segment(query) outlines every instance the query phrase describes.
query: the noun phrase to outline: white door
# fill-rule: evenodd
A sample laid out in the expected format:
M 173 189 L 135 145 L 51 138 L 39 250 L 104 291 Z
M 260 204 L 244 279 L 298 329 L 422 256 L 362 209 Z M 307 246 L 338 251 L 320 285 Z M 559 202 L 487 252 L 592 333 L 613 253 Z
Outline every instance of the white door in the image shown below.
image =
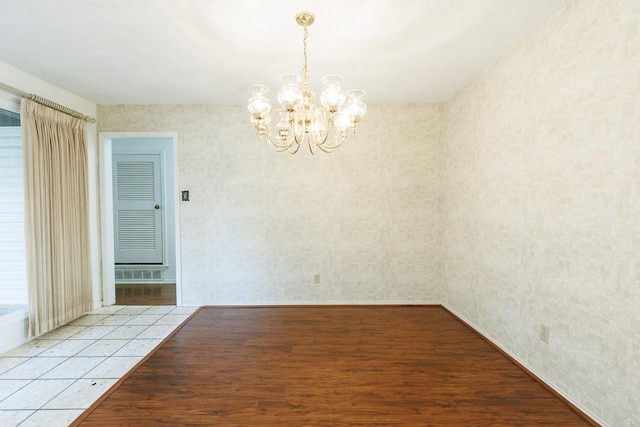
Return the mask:
M 161 154 L 114 154 L 112 163 L 114 183 L 113 187 L 114 221 L 115 264 L 163 264 L 163 231 L 162 168 Z

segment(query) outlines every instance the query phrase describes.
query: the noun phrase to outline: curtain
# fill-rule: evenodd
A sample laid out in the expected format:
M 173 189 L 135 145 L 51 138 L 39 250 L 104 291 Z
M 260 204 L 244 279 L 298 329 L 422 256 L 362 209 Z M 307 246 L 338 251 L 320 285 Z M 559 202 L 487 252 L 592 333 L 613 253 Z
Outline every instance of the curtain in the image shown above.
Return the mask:
M 92 308 L 92 295 L 90 272 L 86 131 L 85 121 L 52 109 L 26 99 L 22 99 L 21 109 L 25 194 L 25 230 L 27 261 L 27 279 L 30 319 L 30 337 L 38 336 L 79 317 Z

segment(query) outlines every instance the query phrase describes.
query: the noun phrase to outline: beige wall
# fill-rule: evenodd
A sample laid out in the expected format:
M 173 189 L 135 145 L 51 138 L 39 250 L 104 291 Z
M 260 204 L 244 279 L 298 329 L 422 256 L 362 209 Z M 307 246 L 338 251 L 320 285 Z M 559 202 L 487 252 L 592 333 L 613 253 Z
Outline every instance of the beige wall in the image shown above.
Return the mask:
M 639 426 L 640 418 L 640 2 L 633 0 L 613 1 L 575 1 L 447 103 L 444 154 L 444 263 L 445 303 L 584 407 L 613 426 Z M 549 345 L 538 339 L 542 322 L 550 327 Z
M 179 185 L 181 190 L 189 190 L 191 202 L 180 202 L 182 260 L 183 304 L 264 304 L 279 303 L 440 302 L 442 298 L 440 274 L 442 131 L 441 107 L 432 105 L 371 105 L 355 139 L 349 140 L 336 153 L 311 155 L 307 149 L 294 155 L 273 152 L 255 136 L 246 108 L 242 106 L 133 106 L 98 106 L 99 131 L 177 131 L 179 138 Z M 321 283 L 314 284 L 314 274 L 320 274 Z
M 100 131 L 178 131 L 180 189 L 190 189 L 192 202 L 180 203 L 184 304 L 378 302 L 442 302 L 604 424 L 619 426 L 640 425 L 640 156 L 640 3 L 635 0 L 576 1 L 550 20 L 444 105 L 372 105 L 356 138 L 332 155 L 277 154 L 257 142 L 243 106 L 98 106 Z M 540 324 L 549 325 L 549 344 L 540 341 Z M 316 273 L 321 274 L 321 284 L 312 283 Z

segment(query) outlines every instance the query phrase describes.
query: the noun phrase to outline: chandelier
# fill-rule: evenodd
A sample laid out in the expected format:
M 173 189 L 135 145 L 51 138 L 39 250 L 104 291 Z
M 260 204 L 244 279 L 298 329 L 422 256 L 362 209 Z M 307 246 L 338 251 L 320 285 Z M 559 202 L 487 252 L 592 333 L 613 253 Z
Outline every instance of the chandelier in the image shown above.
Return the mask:
M 322 78 L 324 88 L 320 96 L 320 102 L 324 108 L 316 106 L 314 101 L 315 93 L 308 87 L 309 77 L 307 62 L 307 49 L 308 27 L 313 24 L 315 17 L 311 12 L 301 12 L 296 17 L 296 21 L 304 30 L 304 63 L 301 74 L 285 74 L 280 77 L 282 86 L 277 95 L 277 99 L 282 108 L 278 110 L 275 125 L 271 124 L 271 103 L 267 97 L 268 87 L 259 83 L 249 86 L 250 98 L 246 106 L 251 114 L 251 120 L 261 141 L 264 136 L 270 147 L 276 151 L 287 151 L 294 155 L 306 140 L 312 155 L 319 149 L 328 153 L 340 147 L 349 134 L 354 134 L 358 123 L 367 111 L 363 99 L 365 92 L 361 90 L 350 90 L 345 93 L 341 86 L 342 77 L 338 75 L 328 75 Z

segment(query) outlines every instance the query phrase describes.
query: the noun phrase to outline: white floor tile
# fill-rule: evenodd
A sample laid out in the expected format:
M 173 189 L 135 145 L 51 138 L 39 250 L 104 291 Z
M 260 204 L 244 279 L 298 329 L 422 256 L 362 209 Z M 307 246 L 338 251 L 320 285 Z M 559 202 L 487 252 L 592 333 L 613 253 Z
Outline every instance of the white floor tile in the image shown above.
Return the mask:
M 70 425 L 88 407 L 157 346 L 199 307 L 151 306 L 110 306 L 98 309 L 69 324 L 55 330 L 5 354 L 0 357 L 0 427 L 7 425 L 58 427 Z
M 112 355 L 131 340 L 125 339 L 126 340 L 105 339 L 97 340 L 97 341 L 76 355 L 76 356 L 85 357 L 105 356 L 107 357 Z
M 120 312 L 117 314 L 111 315 L 102 320 L 97 323 L 97 325 L 113 325 L 118 326 L 123 325 L 135 317 L 137 315 L 131 314 L 120 314 Z
M 149 327 L 142 325 L 125 325 L 119 327 L 103 338 L 106 339 L 131 339 L 135 338 Z
M 40 377 L 42 379 L 76 379 L 81 377 L 93 369 L 105 360 L 105 357 L 72 357 L 67 360 Z
M 171 314 L 167 314 L 156 322 L 155 324 L 158 325 L 178 325 L 184 322 L 190 315 L 185 314 L 175 315 Z
M 170 335 L 172 331 L 176 329 L 176 325 L 152 325 L 147 328 L 144 332 L 137 336 L 138 339 L 163 339 Z
M 113 355 L 119 357 L 124 356 L 145 356 L 151 352 L 156 346 L 163 341 L 160 339 L 133 339 Z
M 152 306 L 143 313 L 146 314 L 166 314 L 173 310 L 176 306 Z
M 45 405 L 43 409 L 87 409 L 101 396 L 119 380 L 115 379 L 98 379 L 89 378 L 78 380 Z
M 95 368 L 87 373 L 83 378 L 107 378 L 118 379 L 122 377 L 142 359 L 142 357 L 110 357 Z
M 150 308 L 152 306 L 126 306 L 119 311 L 118 314 L 135 314 L 133 315 L 141 314 Z
M 167 314 L 173 314 L 171 315 L 178 314 L 186 314 L 190 315 L 197 311 L 201 307 L 199 306 L 179 306 L 181 307 L 176 307 L 169 313 Z
M 129 325 L 152 325 L 165 315 L 159 314 L 141 314 L 136 316 L 126 323 Z
M 27 409 L 39 409 L 77 380 L 35 380 L 7 398 L 0 402 L 0 409 L 8 409 L 12 410 Z
M 12 357 L 16 356 L 21 357 L 30 357 L 35 356 L 58 344 L 62 342 L 62 339 L 52 340 L 35 339 L 17 347 L 10 351 L 3 354 L 3 358 L 8 356 Z
M 108 314 L 87 314 L 67 324 L 74 326 L 78 325 L 85 326 L 90 326 L 95 324 L 100 321 L 109 316 Z
M 99 308 L 87 314 L 106 314 L 108 315 L 113 314 L 120 311 L 121 310 L 127 306 L 117 305 L 113 305 L 111 306 L 107 306 Z
M 36 411 L 30 410 L 0 410 L 0 425 L 5 426 L 16 426 Z
M 61 357 L 65 356 L 69 357 L 75 355 L 90 345 L 96 342 L 95 340 L 84 340 L 68 339 L 70 340 L 65 340 L 48 349 L 41 353 L 38 357 Z
M 36 379 L 65 361 L 67 357 L 36 357 L 28 360 L 8 371 L 0 375 L 0 379 Z
M 68 426 L 83 413 L 83 410 L 39 410 L 20 424 L 20 427 L 66 427 Z
M 62 340 L 67 339 L 87 329 L 87 326 L 75 325 L 77 326 L 63 326 L 38 338 L 41 340 Z
M 0 357 L 0 375 L 10 370 L 30 359 L 27 357 Z
M 22 388 L 31 382 L 33 380 L 0 380 L 0 401 L 8 397 Z M 0 416 L 0 420 L 2 419 Z
M 104 326 L 94 325 L 89 327 L 83 331 L 73 336 L 73 339 L 100 339 L 116 329 L 116 326 Z

